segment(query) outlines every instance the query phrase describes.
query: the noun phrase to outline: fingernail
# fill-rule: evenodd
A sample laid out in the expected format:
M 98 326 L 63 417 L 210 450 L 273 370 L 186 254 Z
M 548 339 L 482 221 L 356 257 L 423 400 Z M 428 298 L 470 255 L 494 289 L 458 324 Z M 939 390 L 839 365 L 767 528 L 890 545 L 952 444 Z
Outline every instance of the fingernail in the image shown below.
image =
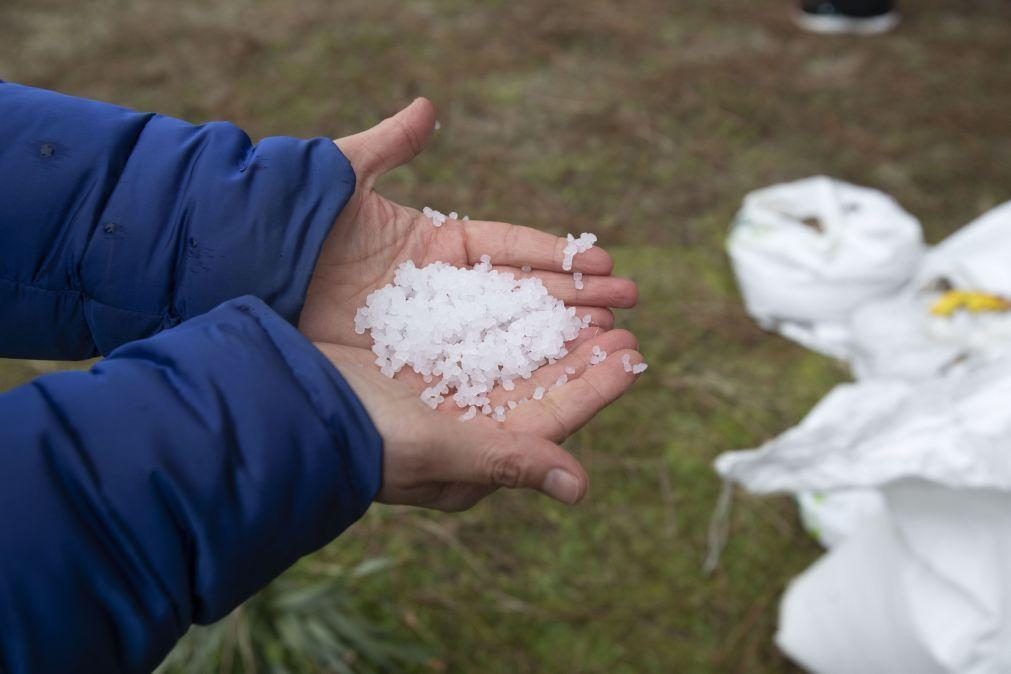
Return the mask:
M 579 500 L 581 490 L 579 480 L 569 472 L 557 468 L 549 471 L 542 485 L 542 490 L 553 498 L 564 503 L 570 504 L 575 504 Z

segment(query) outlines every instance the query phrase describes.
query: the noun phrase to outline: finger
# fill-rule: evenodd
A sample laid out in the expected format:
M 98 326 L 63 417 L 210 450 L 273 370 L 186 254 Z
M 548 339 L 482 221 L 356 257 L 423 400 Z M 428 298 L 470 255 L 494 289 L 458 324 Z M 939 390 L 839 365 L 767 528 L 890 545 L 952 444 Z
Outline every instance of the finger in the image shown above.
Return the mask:
M 434 481 L 457 482 L 508 488 L 526 488 L 539 491 L 563 503 L 573 504 L 584 498 L 588 485 L 588 476 L 577 460 L 556 444 L 540 437 L 517 433 L 479 423 L 471 424 L 443 425 L 446 429 L 436 452 L 431 453 L 426 468 L 426 478 Z
M 518 267 L 529 266 L 535 269 L 561 272 L 566 238 L 552 235 L 533 228 L 498 222 L 470 220 L 463 228 L 465 244 L 469 263 L 473 264 L 479 262 L 482 255 L 489 255 L 493 263 Z M 613 268 L 613 260 L 604 249 L 595 246 L 574 256 L 572 270 L 584 273 L 605 275 L 610 274 Z
M 359 176 L 378 177 L 401 165 L 408 163 L 424 149 L 434 129 L 435 121 L 435 109 L 431 102 L 424 98 L 418 98 L 405 108 L 366 131 L 339 139 L 335 142 L 348 159 Z
M 572 273 L 535 270 L 531 272 L 524 272 L 520 269 L 507 266 L 500 267 L 496 265 L 494 268 L 504 272 L 512 272 L 517 278 L 534 277 L 540 279 L 550 294 L 568 304 L 577 304 L 589 306 L 624 308 L 634 307 L 638 299 L 638 288 L 633 280 L 605 275 L 586 275 L 582 277 L 582 288 L 577 290 Z
M 549 364 L 537 369 L 528 380 L 519 379 L 514 382 L 514 391 L 506 391 L 499 386 L 492 396 L 496 404 L 508 404 L 509 400 L 518 401 L 532 398 L 537 388 L 543 388 L 546 393 L 556 385 L 560 377 L 564 374 L 567 380 L 573 380 L 583 375 L 586 370 L 595 368 L 590 363 L 594 346 L 609 354 L 606 362 L 611 358 L 610 354 L 626 350 L 637 348 L 637 341 L 634 335 L 627 330 L 611 330 L 583 342 L 574 348 L 570 346 L 568 355 L 553 364 Z M 506 419 L 511 418 L 513 412 L 509 412 Z
M 639 353 L 629 348 L 610 353 L 603 363 L 586 368 L 581 375 L 546 393 L 541 401 L 532 400 L 519 406 L 508 415 L 506 422 L 507 427 L 560 442 L 582 427 L 602 409 L 616 400 L 634 383 L 638 375 L 623 371 L 622 356 L 628 354 L 632 363 L 637 364 L 643 360 Z
M 590 326 L 603 328 L 605 331 L 613 328 L 615 321 L 614 313 L 610 309 L 603 307 L 576 306 L 572 307 L 576 309 L 575 315 L 581 319 L 588 315 L 590 316 Z M 567 346 L 568 350 L 572 350 L 572 340 Z

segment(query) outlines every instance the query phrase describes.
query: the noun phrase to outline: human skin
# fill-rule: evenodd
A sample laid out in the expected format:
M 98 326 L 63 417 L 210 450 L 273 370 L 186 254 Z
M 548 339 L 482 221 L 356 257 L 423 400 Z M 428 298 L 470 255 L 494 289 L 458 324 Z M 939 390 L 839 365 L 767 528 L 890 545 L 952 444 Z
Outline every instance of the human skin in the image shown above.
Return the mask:
M 358 178 L 355 192 L 325 241 L 308 292 L 298 328 L 331 360 L 361 399 L 384 440 L 383 482 L 378 501 L 450 510 L 467 509 L 499 487 L 535 489 L 569 505 L 582 500 L 588 488 L 588 475 L 576 459 L 557 445 L 629 388 L 637 377 L 624 371 L 620 357 L 627 352 L 635 363 L 641 361 L 634 335 L 614 328 L 613 309 L 635 306 L 638 288 L 630 280 L 611 276 L 613 262 L 599 246 L 576 256 L 572 271 L 583 272 L 584 289 L 576 291 L 570 274 L 561 270 L 565 239 L 523 226 L 497 222 L 450 220 L 437 229 L 420 211 L 392 202 L 374 189 L 378 178 L 415 158 L 427 144 L 435 125 L 435 108 L 425 98 L 417 101 L 369 130 L 334 141 L 350 161 Z M 508 393 L 499 388 L 491 393 L 492 406 L 531 395 L 537 385 L 547 389 L 568 367 L 576 370 L 567 383 L 509 412 L 503 424 L 481 414 L 467 423 L 457 420 L 462 411 L 449 399 L 434 411 L 417 398 L 427 384 L 407 367 L 390 380 L 375 367 L 370 337 L 354 333 L 353 316 L 371 292 L 392 282 L 396 267 L 408 259 L 421 266 L 438 261 L 460 266 L 473 265 L 486 253 L 498 269 L 539 277 L 553 295 L 593 320 L 568 346 L 569 354 L 555 364 L 540 368 L 530 380 L 516 382 L 516 389 Z M 610 354 L 603 364 L 588 365 L 593 345 Z

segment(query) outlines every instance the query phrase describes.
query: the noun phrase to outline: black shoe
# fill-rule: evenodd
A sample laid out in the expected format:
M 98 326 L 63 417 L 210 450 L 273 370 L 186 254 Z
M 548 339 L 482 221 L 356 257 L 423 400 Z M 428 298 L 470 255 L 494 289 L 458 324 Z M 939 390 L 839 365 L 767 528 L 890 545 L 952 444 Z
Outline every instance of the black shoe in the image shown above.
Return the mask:
M 802 0 L 800 10 L 795 16 L 795 21 L 802 29 L 821 34 L 849 34 L 870 35 L 883 33 L 892 29 L 898 24 L 899 18 L 892 0 Z

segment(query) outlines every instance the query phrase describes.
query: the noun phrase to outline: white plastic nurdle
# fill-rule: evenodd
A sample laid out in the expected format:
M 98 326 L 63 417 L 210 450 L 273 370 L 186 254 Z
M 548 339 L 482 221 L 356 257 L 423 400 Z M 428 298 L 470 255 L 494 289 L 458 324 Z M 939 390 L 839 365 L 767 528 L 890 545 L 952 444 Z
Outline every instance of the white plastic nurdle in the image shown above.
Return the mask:
M 443 226 L 448 220 L 459 221 L 468 221 L 470 220 L 469 216 L 463 216 L 462 220 L 460 220 L 458 212 L 453 211 L 447 215 L 437 210 L 427 206 L 426 206 L 421 210 L 423 215 L 432 221 L 433 226 L 438 227 L 436 228 Z
M 572 234 L 567 234 L 567 242 L 563 252 L 562 270 L 566 271 L 571 271 L 574 257 L 578 254 L 586 251 L 593 247 L 598 238 L 592 233 L 582 233 L 577 240 Z

